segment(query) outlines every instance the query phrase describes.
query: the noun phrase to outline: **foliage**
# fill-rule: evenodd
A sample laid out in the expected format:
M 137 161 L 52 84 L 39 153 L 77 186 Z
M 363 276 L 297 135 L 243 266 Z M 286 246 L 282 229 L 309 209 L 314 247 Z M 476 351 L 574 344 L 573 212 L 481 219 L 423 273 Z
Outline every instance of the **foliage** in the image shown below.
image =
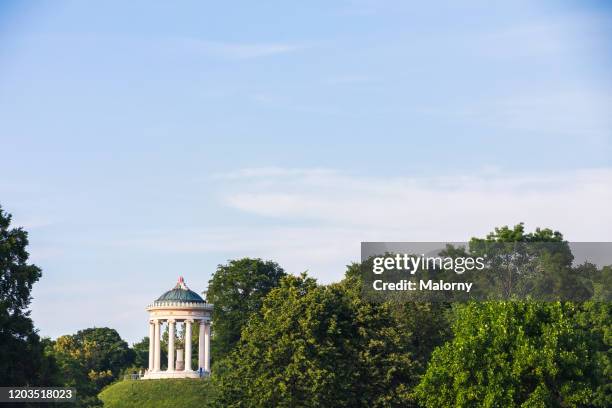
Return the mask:
M 427 371 L 417 389 L 417 394 L 424 406 L 608 406 L 612 405 L 612 365 L 610 361 L 610 348 L 612 341 L 612 315 L 610 302 L 546 303 L 509 301 L 477 303 L 455 306 L 453 325 L 454 338 L 434 352 Z M 470 242 L 470 252 L 477 254 L 485 248 L 500 270 L 528 270 L 524 266 L 530 263 L 534 264 L 536 273 L 525 280 L 535 285 L 527 289 L 542 296 L 546 290 L 563 288 L 568 292 L 560 294 L 565 297 L 607 299 L 610 267 L 599 269 L 590 263 L 572 267 L 573 256 L 561 233 L 547 229 L 537 229 L 532 233 L 525 233 L 523 224 L 511 228 L 506 227 L 498 228 L 484 239 L 473 238 Z M 514 276 L 508 280 L 515 288 L 519 286 L 521 277 Z M 516 268 L 517 263 L 521 263 L 521 268 Z
M 586 337 L 589 341 L 588 348 L 590 353 L 592 353 L 595 360 L 595 368 L 592 376 L 597 379 L 598 385 L 593 395 L 592 402 L 594 406 L 608 407 L 612 406 L 612 357 L 611 353 L 612 347 L 612 302 L 605 302 L 590 301 L 579 305 L 575 319 L 578 327 L 586 333 Z
M 132 349 L 134 357 L 134 367 L 145 369 L 148 368 L 149 362 L 149 340 L 150 342 L 149 336 L 145 337 L 139 342 L 133 344 L 131 349 Z
M 596 265 L 586 262 L 576 267 L 577 273 L 581 276 L 585 276 L 592 282 L 593 288 L 593 300 L 600 301 L 610 301 L 612 298 L 612 266 L 610 265 L 598 269 Z
M 586 300 L 592 298 L 594 291 L 592 280 L 587 271 L 573 267 L 572 262 L 574 258 L 568 243 L 560 232 L 549 229 L 538 229 L 530 233 L 525 233 L 523 224 L 518 224 L 513 228 L 505 227 L 497 228 L 484 239 L 472 238 L 469 243 L 471 256 L 485 256 L 487 268 L 485 272 L 473 271 L 467 275 L 480 293 L 488 294 L 491 299 L 507 300 L 515 297 L 522 299 L 529 297 L 540 300 Z
M 239 340 L 242 329 L 246 324 L 251 314 L 260 310 L 263 299 L 271 289 L 277 286 L 280 280 L 285 274 L 284 270 L 275 262 L 258 259 L 243 258 L 236 260 L 232 260 L 226 265 L 219 265 L 216 271 L 209 282 L 207 300 L 215 305 L 213 314 L 214 328 L 215 332 L 212 344 L 212 353 L 213 359 L 218 359 L 230 352 Z
M 104 407 L 111 408 L 140 408 L 144 407 L 171 408 L 177 407 L 186 408 L 196 408 L 205 407 L 212 396 L 212 388 L 208 380 L 194 379 L 164 379 L 161 380 L 120 381 L 108 386 L 100 392 L 99 397 L 104 403 Z
M 78 332 L 74 335 L 67 335 L 61 336 L 47 348 L 48 354 L 52 355 L 59 368 L 59 381 L 65 386 L 77 388 L 77 397 L 82 406 L 88 406 L 96 402 L 96 394 L 105 386 L 116 380 L 122 370 L 132 364 L 134 357 L 133 352 L 114 329 L 106 328 L 89 328 Z
M 583 406 L 591 403 L 604 377 L 597 373 L 601 370 L 598 354 L 593 346 L 598 340 L 595 336 L 577 323 L 578 308 L 570 303 L 506 302 L 473 303 L 457 306 L 453 329 L 454 339 L 434 352 L 430 364 L 416 392 L 421 402 L 427 407 L 451 406 L 532 407 L 566 407 Z M 608 312 L 606 319 L 609 328 L 611 318 Z
M 394 298 L 386 304 L 393 318 L 392 324 L 396 326 L 402 341 L 411 353 L 416 365 L 416 369 L 420 373 L 424 372 L 427 363 L 433 350 L 451 338 L 450 321 L 450 304 L 443 302 L 429 302 L 399 301 Z M 363 287 L 364 270 L 371 271 L 371 265 L 366 264 L 372 260 L 360 264 L 354 263 L 348 266 L 343 283 L 352 286 L 354 296 L 362 296 L 363 301 L 371 297 L 364 296 Z
M 272 290 L 265 300 L 261 312 L 252 316 L 244 330 L 238 348 L 219 364 L 213 377 L 219 397 L 216 403 L 221 406 L 278 407 L 309 406 L 313 407 L 406 406 L 410 405 L 409 389 L 415 378 L 413 371 L 414 364 L 402 341 L 401 335 L 395 327 L 388 305 L 376 305 L 363 302 L 358 295 L 359 287 L 350 281 L 319 287 L 315 281 L 304 274 L 300 277 L 288 276 L 283 279 L 279 288 Z
M 418 374 L 424 373 L 432 353 L 437 347 L 441 346 L 452 337 L 450 324 L 451 318 L 451 313 L 450 304 L 442 302 L 408 302 L 401 304 L 392 305 L 393 317 L 398 329 L 407 348 L 411 353 L 417 365 Z
M 612 303 L 603 301 L 611 297 L 612 268 L 590 264 L 572 265 L 573 256 L 562 234 L 545 228 L 526 234 L 523 225 L 498 228 L 483 239 L 473 238 L 468 245 L 471 254 L 490 253 L 489 264 L 503 277 L 501 289 L 509 299 L 515 292 L 566 288 L 569 295 L 594 299 L 582 303 L 509 301 L 472 303 L 414 302 L 371 303 L 362 296 L 363 281 L 359 263 L 350 265 L 343 282 L 322 286 L 305 274 L 289 277 L 275 262 L 244 258 L 219 266 L 209 283 L 208 301 L 215 304 L 213 350 L 215 361 L 213 380 L 184 380 L 116 381 L 123 371 L 148 367 L 148 337 L 129 348 L 113 328 L 89 328 L 54 340 L 38 338 L 27 310 L 31 289 L 40 276 L 40 269 L 27 263 L 27 233 L 21 229 L 9 229 L 10 216 L 0 211 L 0 385 L 63 385 L 77 388 L 78 407 L 106 405 L 112 407 L 170 406 L 291 407 L 349 407 L 438 406 L 545 407 L 612 406 Z M 165 364 L 168 334 L 164 332 L 161 343 L 163 368 Z M 449 256 L 461 256 L 463 249 L 447 247 Z M 193 350 L 197 349 L 198 324 L 193 325 Z M 529 279 L 509 273 L 517 270 L 531 272 Z M 181 347 L 180 333 L 177 328 L 176 347 Z
M 34 284 L 41 276 L 41 270 L 35 265 L 28 263 L 29 254 L 26 250 L 28 243 L 28 233 L 21 228 L 10 228 L 11 220 L 11 215 L 4 212 L 0 206 L 0 370 L 0 386 L 7 386 L 50 384 L 54 364 L 43 355 L 43 347 L 32 322 L 28 308 L 31 300 L 31 291 Z

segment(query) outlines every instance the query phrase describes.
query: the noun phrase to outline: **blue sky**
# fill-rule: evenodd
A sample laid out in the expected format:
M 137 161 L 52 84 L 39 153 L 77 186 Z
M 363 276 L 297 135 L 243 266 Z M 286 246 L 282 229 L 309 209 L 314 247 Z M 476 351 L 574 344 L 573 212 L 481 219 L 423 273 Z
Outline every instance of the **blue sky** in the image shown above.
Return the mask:
M 216 265 L 234 257 L 253 256 L 275 259 L 291 273 L 308 270 L 323 283 L 341 279 L 345 264 L 358 259 L 361 240 L 461 240 L 488 232 L 495 226 L 525 221 L 528 227 L 552 226 L 573 240 L 612 240 L 609 204 L 612 198 L 612 142 L 611 9 L 603 2 L 501 2 L 469 1 L 461 2 L 330 1 L 318 2 L 186 2 L 0 2 L 0 204 L 30 231 L 32 259 L 45 271 L 34 292 L 33 317 L 42 334 L 54 337 L 93 325 L 114 327 L 131 342 L 147 334 L 144 307 L 182 275 L 195 290 L 203 290 Z

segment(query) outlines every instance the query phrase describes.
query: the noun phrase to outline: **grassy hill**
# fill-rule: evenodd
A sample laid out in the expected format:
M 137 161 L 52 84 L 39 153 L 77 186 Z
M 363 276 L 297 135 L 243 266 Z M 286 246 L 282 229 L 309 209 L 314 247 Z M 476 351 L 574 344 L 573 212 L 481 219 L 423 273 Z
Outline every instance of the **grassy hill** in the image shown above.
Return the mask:
M 104 402 L 104 407 L 139 408 L 145 407 L 160 408 L 170 408 L 177 407 L 186 408 L 206 406 L 212 396 L 212 387 L 208 380 L 192 379 L 165 379 L 163 380 L 132 380 L 120 381 L 110 385 L 102 390 L 98 397 Z

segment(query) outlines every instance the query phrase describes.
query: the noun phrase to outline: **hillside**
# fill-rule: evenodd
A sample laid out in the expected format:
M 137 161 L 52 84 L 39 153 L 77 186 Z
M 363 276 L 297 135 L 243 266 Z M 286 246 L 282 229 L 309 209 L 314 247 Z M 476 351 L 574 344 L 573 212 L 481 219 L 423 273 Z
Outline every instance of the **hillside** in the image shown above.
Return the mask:
M 191 379 L 165 379 L 163 380 L 141 380 L 137 381 L 129 380 L 117 382 L 107 387 L 100 392 L 99 397 L 104 403 L 104 407 L 139 408 L 143 407 L 164 408 L 170 408 L 180 406 L 181 408 L 202 407 L 210 400 L 212 388 L 207 380 Z

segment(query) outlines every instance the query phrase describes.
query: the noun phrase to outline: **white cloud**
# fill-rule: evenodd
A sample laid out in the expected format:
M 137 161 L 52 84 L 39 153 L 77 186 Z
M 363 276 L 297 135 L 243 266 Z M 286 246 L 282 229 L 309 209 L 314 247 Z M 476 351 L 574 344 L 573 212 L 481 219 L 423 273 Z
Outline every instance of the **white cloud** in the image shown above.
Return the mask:
M 405 239 L 454 239 L 469 238 L 466 234 L 486 231 L 499 224 L 525 221 L 533 225 L 548 225 L 561 228 L 581 239 L 595 239 L 609 233 L 601 230 L 602 225 L 612 226 L 612 216 L 605 209 L 612 198 L 612 169 L 575 171 L 559 174 L 543 174 L 535 176 L 458 176 L 431 178 L 391 178 L 355 177 L 339 173 L 302 173 L 273 176 L 246 177 L 237 189 L 224 193 L 225 202 L 234 208 L 260 216 L 282 219 L 306 219 L 329 225 L 358 228 L 367 234 L 371 229 L 396 231 L 403 230 Z
M 316 277 L 325 282 L 341 279 L 346 264 L 359 259 L 359 245 L 361 241 L 464 241 L 473 236 L 483 236 L 497 226 L 525 222 L 528 228 L 549 227 L 559 230 L 571 241 L 604 241 L 612 239 L 612 215 L 608 208 L 612 198 L 612 169 L 597 169 L 533 175 L 505 175 L 496 172 L 485 176 L 461 175 L 431 178 L 394 177 L 358 177 L 329 169 L 254 168 L 241 170 L 217 177 L 222 203 L 242 213 L 241 223 L 230 223 L 222 227 L 197 228 L 129 237 L 117 244 L 124 246 L 179 253 L 223 253 L 223 257 L 252 256 L 274 259 L 294 273 L 308 269 Z
M 156 252 L 167 252 L 180 254 L 189 253 L 215 253 L 219 262 L 228 259 L 247 256 L 275 260 L 292 273 L 298 273 L 308 269 L 325 282 L 340 279 L 344 271 L 344 266 L 351 261 L 358 261 L 360 241 L 354 240 L 360 230 L 351 228 L 333 227 L 322 228 L 315 226 L 281 226 L 273 225 L 265 226 L 250 224 L 249 225 L 175 230 L 161 234 L 147 233 L 125 239 L 114 244 L 124 247 L 144 249 Z

